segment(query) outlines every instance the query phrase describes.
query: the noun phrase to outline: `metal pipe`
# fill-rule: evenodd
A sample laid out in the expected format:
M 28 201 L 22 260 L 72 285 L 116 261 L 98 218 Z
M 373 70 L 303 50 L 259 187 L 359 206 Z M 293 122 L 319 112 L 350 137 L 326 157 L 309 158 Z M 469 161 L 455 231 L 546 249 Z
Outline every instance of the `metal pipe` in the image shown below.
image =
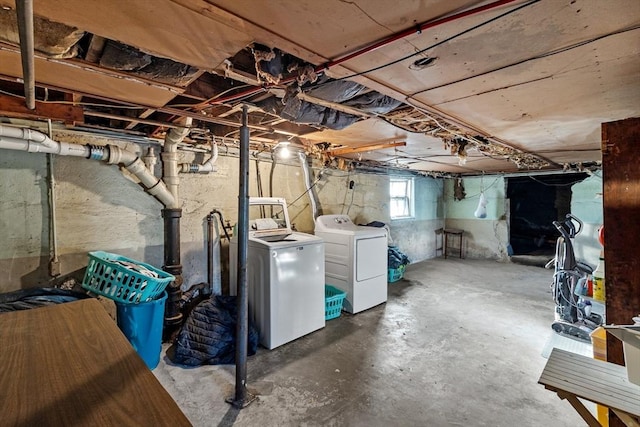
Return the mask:
M 306 191 L 309 195 L 310 202 L 312 211 L 312 215 L 314 222 L 318 216 L 318 211 L 315 193 L 312 186 L 310 173 L 308 164 L 307 163 L 307 158 L 304 152 L 300 151 L 298 154 L 299 159 L 301 163 L 301 167 L 303 171 L 304 181 Z
M 182 323 L 183 316 L 180 310 L 180 304 L 182 296 L 181 286 L 182 284 L 182 269 L 180 253 L 180 221 L 182 210 L 174 208 L 167 208 L 162 210 L 162 215 L 164 222 L 164 261 L 163 270 L 175 276 L 175 281 L 171 282 L 167 288 L 168 295 L 165 307 L 164 327 L 163 336 L 164 341 L 168 341 L 173 334 Z
M 18 21 L 18 28 L 23 75 L 25 96 L 26 107 L 31 110 L 35 110 L 35 99 L 34 44 L 33 4 L 33 0 L 16 0 L 16 10 Z
M 206 293 L 210 294 L 219 295 L 221 294 L 221 286 L 220 251 L 220 233 L 215 215 L 218 211 L 215 209 L 207 215 L 208 233 L 207 238 L 208 248 L 207 269 L 209 286 Z
M 54 173 L 54 158 L 50 152 L 46 154 L 48 177 L 47 175 L 49 210 L 49 224 L 50 250 L 49 273 L 51 277 L 56 277 L 61 274 L 60 267 L 60 263 L 58 255 L 57 230 L 56 209 L 56 200 L 55 187 L 56 185 Z M 51 119 L 47 120 L 48 138 L 52 140 L 52 124 Z
M 438 19 L 419 24 L 414 27 L 397 33 L 347 55 L 328 62 L 321 67 L 317 67 L 316 71 L 329 68 L 365 54 L 399 40 L 415 34 L 419 34 L 425 30 L 475 14 L 482 12 L 511 3 L 517 0 L 500 0 L 491 3 Z
M 248 218 L 249 198 L 248 192 L 249 176 L 249 142 L 248 111 L 247 105 L 242 106 L 242 125 L 240 129 L 240 148 L 238 218 L 238 258 L 237 275 L 238 279 L 237 300 L 238 309 L 236 333 L 236 353 L 235 357 L 236 367 L 235 397 L 232 403 L 235 407 L 241 408 L 248 405 L 246 384 L 247 374 L 248 319 L 248 296 L 247 273 L 248 243 L 248 234 L 249 222 Z

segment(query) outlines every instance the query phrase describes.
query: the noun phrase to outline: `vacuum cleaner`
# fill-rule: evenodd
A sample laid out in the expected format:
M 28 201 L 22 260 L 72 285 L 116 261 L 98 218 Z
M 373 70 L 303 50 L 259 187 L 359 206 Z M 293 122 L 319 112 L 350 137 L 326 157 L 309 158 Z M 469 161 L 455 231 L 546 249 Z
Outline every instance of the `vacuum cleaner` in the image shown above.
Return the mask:
M 563 221 L 554 221 L 553 224 L 560 234 L 556 242 L 555 258 L 547 263 L 546 268 L 554 268 L 553 280 L 551 284 L 552 293 L 555 303 L 555 320 L 552 324 L 552 329 L 557 333 L 582 340 L 590 341 L 590 333 L 603 323 L 603 318 L 599 314 L 591 312 L 591 303 L 576 291 L 587 279 L 594 270 L 588 265 L 576 260 L 572 241 L 582 230 L 584 224 L 578 218 L 568 213 Z

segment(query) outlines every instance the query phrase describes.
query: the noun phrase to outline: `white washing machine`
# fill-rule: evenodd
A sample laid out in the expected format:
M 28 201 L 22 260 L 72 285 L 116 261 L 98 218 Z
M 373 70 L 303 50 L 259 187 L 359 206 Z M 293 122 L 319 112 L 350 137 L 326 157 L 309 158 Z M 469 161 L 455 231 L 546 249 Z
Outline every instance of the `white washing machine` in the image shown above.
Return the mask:
M 347 296 L 342 308 L 351 313 L 357 313 L 387 301 L 387 234 L 384 228 L 357 226 L 346 215 L 324 215 L 318 217 L 315 222 L 315 235 L 321 237 L 325 243 L 325 279 L 327 283 L 347 292 Z
M 325 326 L 325 300 L 324 243 L 321 238 L 313 235 L 291 231 L 285 200 L 280 198 L 250 198 L 249 226 L 250 225 L 247 261 L 248 298 L 250 318 L 259 331 L 260 343 L 269 350 L 310 333 Z M 232 295 L 237 295 L 237 237 L 233 237 L 230 246 L 230 286 Z

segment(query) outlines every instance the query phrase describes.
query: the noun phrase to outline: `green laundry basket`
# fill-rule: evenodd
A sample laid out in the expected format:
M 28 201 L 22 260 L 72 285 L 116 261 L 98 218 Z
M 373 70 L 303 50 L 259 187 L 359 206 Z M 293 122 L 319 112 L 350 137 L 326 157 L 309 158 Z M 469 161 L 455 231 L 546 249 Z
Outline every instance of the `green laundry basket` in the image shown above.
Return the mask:
M 116 302 L 117 316 L 117 324 L 139 355 L 150 369 L 154 369 L 159 364 L 162 342 L 162 336 L 165 306 L 167 295 L 166 290 L 157 299 L 136 304 L 124 303 Z

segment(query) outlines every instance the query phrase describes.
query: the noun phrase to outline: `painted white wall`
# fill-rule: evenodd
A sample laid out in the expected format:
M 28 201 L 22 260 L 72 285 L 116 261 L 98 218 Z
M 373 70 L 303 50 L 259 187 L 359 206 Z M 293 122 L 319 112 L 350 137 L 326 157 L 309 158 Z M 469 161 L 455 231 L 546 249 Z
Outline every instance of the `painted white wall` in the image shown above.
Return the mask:
M 62 276 L 86 267 L 88 251 L 101 250 L 117 253 L 161 267 L 163 262 L 163 223 L 161 215 L 162 205 L 116 167 L 92 160 L 66 157 L 54 157 L 54 172 L 57 184 L 56 189 L 58 240 Z M 0 228 L 0 266 L 4 274 L 0 276 L 0 292 L 35 286 L 45 286 L 48 280 L 49 240 L 49 221 L 47 204 L 46 157 L 42 154 L 1 150 L 0 155 Z M 181 174 L 180 196 L 183 211 L 181 222 L 181 256 L 185 286 L 206 281 L 206 216 L 214 208 L 221 210 L 225 218 L 233 224 L 237 221 L 238 187 L 238 158 L 221 156 L 216 164 L 218 171 L 210 175 L 192 174 Z M 290 203 L 305 192 L 302 171 L 297 161 L 288 165 L 278 164 L 274 170 L 273 179 L 274 196 L 285 197 Z M 308 196 L 304 195 L 290 206 L 291 217 L 300 231 L 312 232 L 313 226 Z M 99 137 L 74 137 L 67 142 L 129 146 L 132 144 Z M 268 195 L 271 162 L 260 161 L 264 195 Z M 249 183 L 250 196 L 258 196 L 255 163 L 252 158 Z M 179 162 L 201 161 L 204 155 L 181 152 Z M 160 175 L 161 163 L 156 166 L 156 176 Z M 66 137 L 54 134 L 54 138 L 64 141 Z
M 602 170 L 601 170 L 579 183 L 575 184 L 571 187 L 572 193 L 571 208 L 571 212 L 583 222 L 584 227 L 581 233 L 577 235 L 574 241 L 574 250 L 577 259 L 587 263 L 594 268 L 597 266 L 598 260 L 602 247 L 597 240 L 599 227 L 603 224 L 603 201 L 602 194 L 603 190 L 602 175 Z
M 465 256 L 472 258 L 485 258 L 503 260 L 508 259 L 507 251 L 508 241 L 507 206 L 505 194 L 505 180 L 503 176 L 491 176 L 480 178 L 463 178 L 463 183 L 466 195 L 463 200 L 454 200 L 454 179 L 446 179 L 444 187 L 444 212 L 446 228 L 464 229 L 465 249 Z M 474 213 L 478 205 L 483 188 L 487 204 L 487 217 L 480 219 L 475 217 Z

